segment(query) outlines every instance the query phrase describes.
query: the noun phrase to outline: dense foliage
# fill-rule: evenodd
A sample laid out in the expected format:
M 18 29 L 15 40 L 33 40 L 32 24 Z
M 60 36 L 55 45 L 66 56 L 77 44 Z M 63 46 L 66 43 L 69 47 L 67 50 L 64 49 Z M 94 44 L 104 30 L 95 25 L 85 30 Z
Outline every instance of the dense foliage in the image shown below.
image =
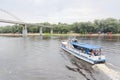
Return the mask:
M 48 27 L 43 27 L 43 32 L 45 33 L 49 33 L 52 27 L 54 33 L 62 33 L 60 34 L 65 33 L 72 33 L 70 32 L 79 33 L 96 33 L 100 32 L 105 33 L 109 32 L 116 33 L 120 33 L 120 20 L 115 19 L 111 18 L 106 18 L 108 19 L 96 20 L 92 21 L 94 22 L 77 22 L 70 25 L 71 24 L 61 23 L 55 24 L 51 24 L 47 22 L 43 23 L 38 23 L 45 26 L 46 26 Z M 22 25 L 12 25 L 14 26 L 10 26 L 0 27 L 0 33 L 22 33 Z M 39 26 L 36 26 L 39 24 L 34 24 L 36 25 L 28 25 L 28 32 L 31 33 L 38 33 L 39 31 Z

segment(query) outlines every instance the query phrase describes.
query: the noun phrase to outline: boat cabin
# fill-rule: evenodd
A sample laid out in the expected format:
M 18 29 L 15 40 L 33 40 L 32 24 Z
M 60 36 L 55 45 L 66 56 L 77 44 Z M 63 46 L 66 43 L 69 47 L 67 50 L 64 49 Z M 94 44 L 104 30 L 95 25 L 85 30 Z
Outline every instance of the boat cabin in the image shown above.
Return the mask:
M 97 46 L 84 43 L 78 43 L 78 41 L 77 40 L 73 40 L 69 42 L 71 43 L 69 44 L 72 44 L 74 48 L 81 51 L 81 53 L 84 53 L 90 55 L 97 56 L 101 55 L 101 49 L 102 47 L 101 46 Z

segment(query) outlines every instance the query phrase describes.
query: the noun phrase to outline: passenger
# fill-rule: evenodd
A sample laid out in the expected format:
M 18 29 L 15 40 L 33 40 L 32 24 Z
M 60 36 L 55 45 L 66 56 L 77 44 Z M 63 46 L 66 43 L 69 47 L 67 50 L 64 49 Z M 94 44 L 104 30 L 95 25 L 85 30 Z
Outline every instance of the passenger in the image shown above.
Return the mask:
M 102 49 L 98 50 L 98 55 L 101 55 L 101 50 Z
M 97 56 L 98 56 L 98 51 L 96 50 L 94 50 L 94 55 Z
M 94 53 L 94 52 L 91 48 L 90 53 L 90 55 L 95 56 Z
M 94 55 L 97 56 L 101 55 L 101 50 L 95 50 Z
M 100 54 L 99 50 L 96 50 L 96 56 L 100 55 Z
M 85 52 L 84 48 L 81 48 L 82 53 L 84 53 Z

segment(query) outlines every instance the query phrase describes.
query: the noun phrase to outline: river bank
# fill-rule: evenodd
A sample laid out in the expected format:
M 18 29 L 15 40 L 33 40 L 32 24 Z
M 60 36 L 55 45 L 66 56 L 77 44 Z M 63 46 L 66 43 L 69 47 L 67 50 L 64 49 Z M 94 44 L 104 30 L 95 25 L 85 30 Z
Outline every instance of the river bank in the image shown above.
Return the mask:
M 52 34 L 48 33 L 44 33 L 41 35 L 46 36 L 120 36 L 120 34 L 80 34 L 76 33 L 66 34 Z M 14 36 L 16 37 L 19 36 L 17 37 L 22 36 L 22 34 L 16 33 L 0 33 L 0 36 Z M 39 36 L 41 34 L 38 33 L 28 33 L 27 36 Z
M 80 34 L 54 34 L 46 33 L 41 34 L 44 36 L 80 36 Z M 23 36 L 22 34 L 14 33 L 1 33 L 0 36 L 13 36 L 17 37 L 18 35 L 18 37 Z M 40 34 L 38 33 L 28 33 L 27 36 L 40 36 Z

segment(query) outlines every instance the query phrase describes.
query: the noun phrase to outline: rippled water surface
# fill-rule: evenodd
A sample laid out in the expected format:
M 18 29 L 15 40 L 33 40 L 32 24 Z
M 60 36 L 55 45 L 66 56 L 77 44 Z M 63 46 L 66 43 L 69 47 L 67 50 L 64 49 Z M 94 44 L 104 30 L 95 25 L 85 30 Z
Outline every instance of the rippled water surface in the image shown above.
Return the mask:
M 46 37 L 35 36 L 31 37 L 25 37 L 27 38 L 19 37 L 0 37 L 0 80 L 89 80 L 101 80 L 99 79 L 102 75 L 98 71 L 94 70 L 96 68 L 91 69 L 94 65 L 89 64 L 78 59 L 64 51 L 60 48 L 61 41 L 68 39 L 68 37 L 56 37 L 54 36 L 50 37 Z M 99 45 L 103 46 L 103 50 L 102 50 L 105 55 L 107 59 L 106 65 L 116 71 L 119 71 L 120 63 L 120 37 L 77 37 L 77 39 L 81 42 L 92 44 Z M 104 79 L 104 80 L 109 78 L 107 78 L 106 76 L 102 78 Z M 94 74 L 99 74 L 99 76 L 97 75 Z

